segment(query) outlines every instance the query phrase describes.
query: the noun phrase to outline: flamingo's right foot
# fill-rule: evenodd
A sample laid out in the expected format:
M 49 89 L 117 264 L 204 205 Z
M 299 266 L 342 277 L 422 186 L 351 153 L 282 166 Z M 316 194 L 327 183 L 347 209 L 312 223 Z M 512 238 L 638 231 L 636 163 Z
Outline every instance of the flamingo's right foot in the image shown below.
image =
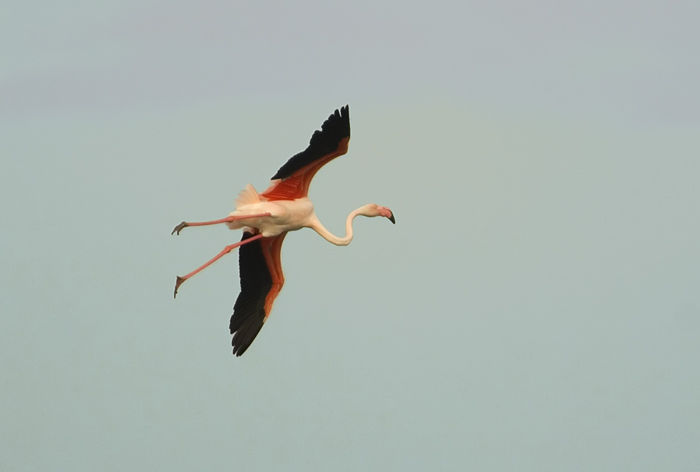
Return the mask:
M 189 225 L 187 222 L 183 221 L 175 227 L 171 233 L 172 234 L 170 235 L 175 234 L 179 235 L 181 230 L 189 226 Z

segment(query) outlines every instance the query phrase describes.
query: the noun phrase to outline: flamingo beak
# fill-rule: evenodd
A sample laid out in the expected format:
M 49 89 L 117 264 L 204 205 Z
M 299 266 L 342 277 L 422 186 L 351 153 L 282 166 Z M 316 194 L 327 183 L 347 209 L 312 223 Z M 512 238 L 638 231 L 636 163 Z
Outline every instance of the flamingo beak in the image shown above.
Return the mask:
M 393 212 L 389 212 L 391 213 L 389 217 L 387 218 L 393 223 L 391 224 L 395 224 L 395 218 Z

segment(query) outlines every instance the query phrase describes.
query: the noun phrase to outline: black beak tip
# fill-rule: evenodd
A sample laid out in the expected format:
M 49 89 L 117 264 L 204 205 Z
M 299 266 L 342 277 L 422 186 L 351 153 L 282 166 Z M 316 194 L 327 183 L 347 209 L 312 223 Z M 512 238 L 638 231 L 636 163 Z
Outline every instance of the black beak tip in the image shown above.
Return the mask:
M 391 224 L 395 224 L 396 223 L 395 218 L 393 212 L 391 212 L 391 216 L 388 219 L 393 223 Z

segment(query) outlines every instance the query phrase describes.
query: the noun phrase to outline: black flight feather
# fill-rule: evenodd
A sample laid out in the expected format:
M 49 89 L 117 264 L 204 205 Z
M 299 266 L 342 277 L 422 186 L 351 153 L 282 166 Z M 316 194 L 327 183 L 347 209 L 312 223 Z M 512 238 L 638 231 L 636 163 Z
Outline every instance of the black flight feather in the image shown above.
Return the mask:
M 333 113 L 323 124 L 320 131 L 315 131 L 311 138 L 309 145 L 305 150 L 297 154 L 288 160 L 277 172 L 271 179 L 285 179 L 289 177 L 298 170 L 336 151 L 341 141 L 350 135 L 349 106 L 346 105 Z
M 234 311 L 230 321 L 230 331 L 233 336 L 232 343 L 234 355 L 241 356 L 251 344 L 262 327 L 265 320 L 264 306 L 266 298 L 272 287 L 272 277 L 263 254 L 260 239 L 239 247 L 240 293 L 234 305 Z M 242 240 L 249 239 L 254 234 L 245 231 Z

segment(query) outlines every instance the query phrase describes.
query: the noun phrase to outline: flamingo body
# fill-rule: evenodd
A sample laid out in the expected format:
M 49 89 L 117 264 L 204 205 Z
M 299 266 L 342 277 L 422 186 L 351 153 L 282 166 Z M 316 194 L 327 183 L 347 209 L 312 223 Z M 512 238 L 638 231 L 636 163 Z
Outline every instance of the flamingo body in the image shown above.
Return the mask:
M 353 237 L 352 222 L 356 216 L 376 217 L 383 216 L 395 223 L 394 215 L 388 208 L 373 204 L 364 205 L 350 213 L 346 220 L 346 235 L 342 237 L 335 236 L 324 227 L 314 213 L 314 207 L 307 195 L 311 180 L 322 166 L 347 152 L 350 136 L 349 110 L 346 106 L 334 112 L 312 136 L 308 147 L 288 160 L 273 176 L 269 187 L 259 195 L 251 185 L 247 185 L 240 193 L 235 201 L 236 209 L 226 218 L 206 222 L 192 223 L 183 222 L 172 231 L 178 234 L 186 227 L 225 223 L 232 230 L 243 229 L 243 236 L 240 242 L 228 246 L 214 258 L 196 270 L 182 277 L 177 277 L 175 293 L 183 282 L 235 248 L 239 248 L 240 292 L 235 304 L 229 327 L 232 335 L 233 355 L 240 356 L 246 351 L 257 335 L 270 314 L 274 301 L 285 283 L 281 265 L 281 245 L 287 233 L 306 227 L 313 229 L 325 239 L 336 245 L 343 246 L 349 244 Z
M 276 236 L 284 232 L 298 230 L 304 227 L 309 227 L 315 217 L 313 204 L 308 197 L 292 200 L 280 200 L 269 202 L 259 202 L 241 206 L 229 215 L 233 217 L 258 214 L 270 213 L 270 216 L 236 220 L 226 224 L 230 229 L 234 230 L 246 227 L 254 228 L 265 237 Z

